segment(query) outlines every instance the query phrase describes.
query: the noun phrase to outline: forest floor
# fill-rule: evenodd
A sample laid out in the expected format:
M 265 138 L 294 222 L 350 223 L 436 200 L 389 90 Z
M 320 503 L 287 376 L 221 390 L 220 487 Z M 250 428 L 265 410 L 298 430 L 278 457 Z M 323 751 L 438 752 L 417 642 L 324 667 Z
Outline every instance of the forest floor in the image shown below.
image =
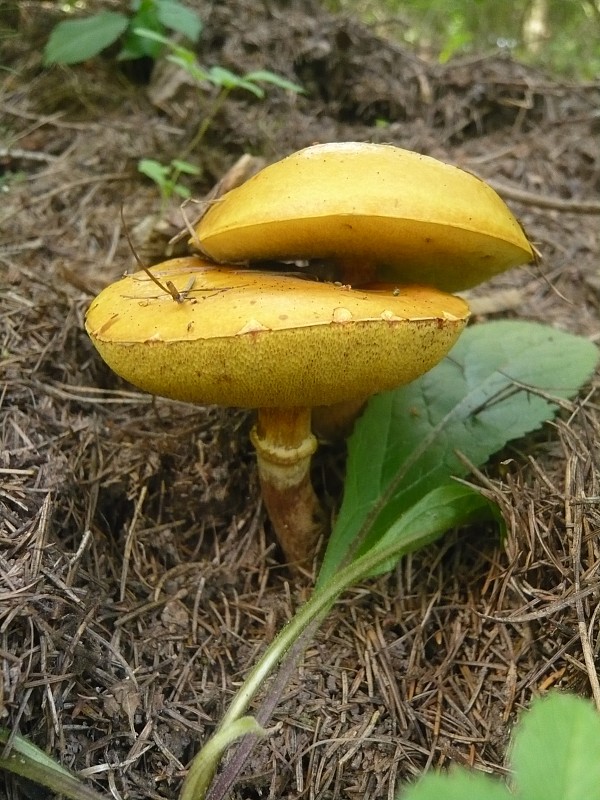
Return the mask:
M 182 224 L 176 204 L 162 213 L 157 188 L 136 171 L 137 160 L 150 157 L 167 163 L 184 151 L 215 98 L 158 69 L 133 81 L 110 56 L 70 68 L 42 69 L 40 53 L 58 12 L 50 4 L 24 3 L 0 22 L 19 34 L 3 40 L 4 73 L 0 73 L 0 231 L 0 437 L 0 725 L 17 730 L 117 800 L 176 799 L 189 760 L 216 725 L 233 692 L 265 645 L 308 595 L 310 585 L 287 572 L 261 508 L 247 412 L 154 400 L 118 380 L 100 360 L 83 330 L 84 313 L 95 293 L 134 265 L 120 215 L 121 205 L 137 250 L 151 264 L 165 258 L 168 237 Z M 509 532 L 504 542 L 489 531 L 450 532 L 440 543 L 405 559 L 393 573 L 348 591 L 322 625 L 272 717 L 273 732 L 256 747 L 233 794 L 238 798 L 392 798 L 398 781 L 412 779 L 428 768 L 456 763 L 503 775 L 508 738 L 521 710 L 550 686 L 591 695 L 585 650 L 598 659 L 600 620 L 595 611 L 600 585 L 599 379 L 551 425 L 506 449 L 485 471 L 487 485 L 501 497 Z M 186 156 L 204 170 L 190 187 L 201 198 L 246 152 L 269 162 L 314 142 L 350 140 L 388 142 L 458 164 L 490 181 L 510 205 L 544 257 L 541 265 L 514 270 L 477 289 L 476 319 L 515 318 L 540 321 L 599 341 L 600 84 L 565 84 L 499 55 L 433 65 L 349 19 L 324 13 L 317 2 L 276 3 L 236 0 L 206 6 L 199 59 L 241 72 L 265 67 L 303 85 L 305 96 L 270 88 L 264 100 L 233 92 L 210 127 L 200 149 Z M 336 447 L 322 449 L 314 467 L 335 505 L 340 500 L 344 453 Z M 18 780 L 0 775 L 0 794 L 9 800 L 47 796 Z

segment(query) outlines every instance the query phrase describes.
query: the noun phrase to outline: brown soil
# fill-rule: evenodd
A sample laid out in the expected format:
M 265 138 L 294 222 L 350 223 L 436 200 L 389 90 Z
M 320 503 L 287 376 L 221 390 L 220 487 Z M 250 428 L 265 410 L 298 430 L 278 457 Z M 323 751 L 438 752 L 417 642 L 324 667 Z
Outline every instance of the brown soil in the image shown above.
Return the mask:
M 137 247 L 147 259 L 160 260 L 176 216 L 174 209 L 161 216 L 157 190 L 135 170 L 141 156 L 167 162 L 184 151 L 215 96 L 173 83 L 158 69 L 148 85 L 134 82 L 107 56 L 73 68 L 41 69 L 40 52 L 56 14 L 46 4 L 22 2 L 0 13 L 0 24 L 19 34 L 5 38 L 0 96 L 2 194 L 0 229 L 1 436 L 0 473 L 0 724 L 22 733 L 113 798 L 176 798 L 189 759 L 214 728 L 236 687 L 263 648 L 309 592 L 287 573 L 260 505 L 247 413 L 154 400 L 119 381 L 99 360 L 83 330 L 83 316 L 93 294 L 133 264 L 120 217 L 121 203 Z M 272 718 L 273 732 L 256 747 L 235 789 L 234 797 L 393 798 L 396 782 L 452 761 L 502 775 L 508 736 L 521 709 L 549 686 L 592 694 L 600 629 L 595 607 L 599 584 L 598 380 L 540 434 L 512 446 L 480 477 L 501 503 L 510 530 L 504 545 L 489 531 L 456 532 L 403 562 L 393 574 L 348 591 L 311 643 Z M 354 21 L 324 14 L 317 3 L 197 3 L 205 22 L 200 59 L 240 71 L 266 67 L 301 83 L 308 92 L 301 98 L 273 88 L 263 102 L 235 92 L 218 115 L 200 150 L 188 156 L 204 168 L 192 191 L 200 198 L 246 152 L 270 161 L 315 141 L 360 140 L 392 142 L 457 164 L 490 180 L 512 206 L 545 258 L 541 267 L 517 270 L 479 289 L 479 318 L 514 317 L 540 321 L 599 340 L 598 193 L 600 186 L 599 85 L 565 85 L 504 58 L 489 57 L 432 66 Z M 334 505 L 339 502 L 343 453 L 334 448 L 322 452 L 315 468 Z M 0 794 L 10 800 L 48 795 L 14 778 L 0 775 Z

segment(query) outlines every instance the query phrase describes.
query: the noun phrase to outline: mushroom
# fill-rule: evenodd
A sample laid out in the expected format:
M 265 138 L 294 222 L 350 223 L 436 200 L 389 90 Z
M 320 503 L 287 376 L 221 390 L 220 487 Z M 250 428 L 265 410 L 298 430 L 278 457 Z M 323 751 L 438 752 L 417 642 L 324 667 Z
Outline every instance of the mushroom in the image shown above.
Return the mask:
M 428 285 L 450 292 L 467 289 L 508 268 L 531 261 L 535 254 L 522 228 L 499 195 L 485 182 L 468 172 L 423 155 L 393 146 L 353 142 L 315 144 L 268 166 L 212 204 L 197 225 L 190 244 L 215 261 L 260 265 L 263 261 L 308 261 L 308 271 L 355 286 L 384 281 Z M 314 412 L 313 428 L 322 438 L 333 439 L 347 432 L 363 404 L 349 401 Z
M 450 349 L 468 319 L 468 304 L 446 292 L 469 288 L 506 269 L 533 260 L 533 251 L 521 227 L 497 193 L 477 177 L 428 157 L 390 146 L 350 142 L 312 146 L 268 167 L 212 204 L 197 226 L 191 242 L 209 261 L 198 258 L 176 259 L 124 278 L 102 292 L 89 309 L 85 325 L 100 354 L 117 373 L 147 391 L 193 402 L 246 406 L 259 410 L 251 436 L 256 450 L 264 502 L 288 561 L 307 567 L 327 526 L 310 481 L 309 464 L 317 443 L 310 424 L 313 412 L 329 430 L 347 426 L 370 395 L 410 382 L 436 364 Z M 312 271 L 327 270 L 339 284 L 323 283 L 256 270 L 265 261 L 285 262 L 306 261 Z M 254 269 L 234 269 L 235 262 Z
M 191 244 L 216 261 L 229 263 L 301 260 L 328 262 L 334 269 L 333 279 L 354 285 L 376 281 L 426 284 L 451 292 L 474 286 L 509 268 L 533 260 L 533 250 L 523 230 L 502 199 L 489 185 L 470 173 L 427 156 L 393 146 L 351 142 L 313 145 L 270 165 L 211 205 L 197 226 Z
M 369 396 L 409 382 L 429 370 L 446 355 L 458 337 L 470 314 L 464 300 L 431 287 L 382 285 L 370 291 L 259 271 L 216 266 L 196 257 L 169 260 L 148 270 L 128 275 L 104 289 L 92 303 L 86 315 L 86 329 L 101 356 L 114 371 L 138 387 L 158 395 L 196 403 L 238 406 L 259 409 L 251 437 L 256 450 L 264 502 L 287 560 L 299 567 L 308 567 L 328 526 L 310 480 L 310 461 L 317 444 L 311 429 L 311 408 L 346 402 L 362 403 Z

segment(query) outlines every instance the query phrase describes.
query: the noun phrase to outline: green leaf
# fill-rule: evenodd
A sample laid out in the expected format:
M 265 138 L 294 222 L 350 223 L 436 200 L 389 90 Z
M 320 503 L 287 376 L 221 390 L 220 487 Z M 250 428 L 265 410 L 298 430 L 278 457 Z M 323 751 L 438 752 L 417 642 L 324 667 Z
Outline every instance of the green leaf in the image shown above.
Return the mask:
M 581 698 L 556 693 L 534 703 L 530 711 L 524 714 L 515 736 L 511 759 L 521 796 L 527 800 L 600 800 L 600 716 L 591 703 Z
M 82 62 L 96 55 L 119 38 L 127 28 L 128 19 L 125 15 L 115 12 L 105 11 L 82 20 L 70 20 L 61 22 L 54 28 L 44 49 L 44 65 L 49 65 L 54 63 L 71 64 Z
M 227 69 L 216 66 L 209 69 L 209 79 L 214 85 L 222 87 L 229 90 L 236 89 L 243 89 L 250 92 L 261 99 L 264 97 L 264 91 L 253 83 Z
M 172 187 L 172 191 L 180 197 L 187 199 L 191 196 L 191 191 L 185 186 L 176 182 Z
M 18 735 L 11 740 L 12 744 L 11 749 L 8 754 L 0 752 L 0 768 L 26 778 L 53 791 L 74 800 L 105 800 L 104 796 L 87 787 L 80 779 L 27 740 Z M 10 731 L 0 727 L 0 743 L 4 745 L 10 740 Z
M 246 73 L 243 78 L 254 83 L 257 82 L 268 83 L 278 87 L 279 88 L 303 94 L 305 93 L 303 87 L 279 75 L 267 70 L 259 70 Z
M 175 64 L 185 71 L 195 80 L 199 83 L 201 83 L 210 79 L 209 73 L 197 63 L 193 55 L 191 60 L 185 55 L 178 54 L 167 56 L 167 60 Z
M 198 175 L 202 173 L 199 167 L 186 161 L 178 159 L 173 159 L 171 162 L 172 166 L 181 173 L 193 175 Z
M 500 780 L 461 769 L 454 770 L 449 773 L 430 773 L 414 785 L 400 792 L 397 800 L 499 800 L 515 797 L 525 800 L 600 800 L 600 716 L 591 703 L 579 697 L 554 693 L 542 699 L 535 700 L 530 709 L 523 714 L 513 738 L 511 761 L 513 768 L 515 789 L 511 793 Z
M 121 60 L 128 60 L 146 57 L 157 59 L 163 51 L 164 44 L 153 38 L 138 34 L 138 30 L 152 31 L 160 35 L 164 32 L 164 27 L 159 18 L 155 0 L 144 0 L 136 5 L 136 12 L 129 24 L 129 29 L 118 57 Z
M 469 772 L 463 769 L 457 769 L 447 774 L 439 773 L 430 773 L 413 786 L 403 791 L 398 795 L 397 800 L 512 800 L 513 796 L 500 781 L 484 774 Z
M 432 543 L 454 527 L 494 519 L 502 528 L 504 524 L 497 506 L 472 487 L 456 482 L 450 482 L 438 486 L 413 505 L 393 523 L 381 538 L 368 552 L 373 554 L 392 545 L 405 545 L 401 552 L 387 562 L 380 565 L 369 573 L 370 577 L 389 571 L 403 555 Z
M 138 163 L 138 171 L 148 177 L 160 186 L 164 184 L 167 179 L 170 172 L 170 167 L 152 159 L 141 159 Z
M 211 79 L 209 72 L 200 66 L 194 52 L 187 48 L 174 42 L 162 34 L 146 28 L 135 28 L 134 33 L 138 36 L 160 43 L 172 51 L 166 58 L 188 73 L 193 79 L 200 82 Z
M 598 359 L 598 349 L 588 340 L 535 323 L 503 321 L 474 326 L 466 330 L 449 356 L 435 368 L 412 384 L 373 398 L 350 439 L 345 492 L 342 506 L 327 549 L 317 585 L 322 585 L 348 559 L 365 552 L 377 542 L 401 515 L 433 489 L 454 476 L 468 475 L 468 468 L 460 457 L 460 452 L 475 466 L 481 465 L 509 441 L 537 428 L 557 411 L 555 399 L 573 397 L 590 376 Z
M 136 26 L 133 30 L 133 32 L 136 36 L 148 39 L 166 46 L 172 47 L 174 50 L 178 49 L 171 41 L 169 38 L 159 31 L 154 29 L 142 26 Z M 182 48 L 186 53 L 189 52 L 186 48 Z
M 202 31 L 202 22 L 199 16 L 193 11 L 176 0 L 156 0 L 157 12 L 160 22 L 167 28 L 182 34 L 187 38 L 194 42 L 198 40 Z

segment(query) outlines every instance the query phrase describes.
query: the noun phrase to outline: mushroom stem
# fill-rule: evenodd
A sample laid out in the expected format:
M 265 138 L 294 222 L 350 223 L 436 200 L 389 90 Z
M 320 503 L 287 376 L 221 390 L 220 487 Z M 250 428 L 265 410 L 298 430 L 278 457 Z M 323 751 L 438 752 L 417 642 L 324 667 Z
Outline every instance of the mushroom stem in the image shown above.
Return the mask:
M 314 491 L 310 477 L 310 461 L 318 443 L 311 431 L 311 410 L 307 408 L 277 409 L 262 408 L 258 410 L 258 420 L 251 433 L 251 438 L 257 453 L 259 475 L 264 503 L 287 561 L 295 567 L 310 567 L 317 550 L 319 540 L 327 531 L 325 513 Z
M 312 430 L 321 441 L 337 441 L 347 438 L 352 431 L 356 421 L 364 409 L 368 398 L 361 398 L 352 400 L 346 400 L 332 405 L 315 407 L 312 412 Z
M 374 260 L 370 262 L 364 259 L 339 258 L 335 262 L 337 273 L 336 280 L 353 287 L 376 282 L 377 278 L 377 264 Z

